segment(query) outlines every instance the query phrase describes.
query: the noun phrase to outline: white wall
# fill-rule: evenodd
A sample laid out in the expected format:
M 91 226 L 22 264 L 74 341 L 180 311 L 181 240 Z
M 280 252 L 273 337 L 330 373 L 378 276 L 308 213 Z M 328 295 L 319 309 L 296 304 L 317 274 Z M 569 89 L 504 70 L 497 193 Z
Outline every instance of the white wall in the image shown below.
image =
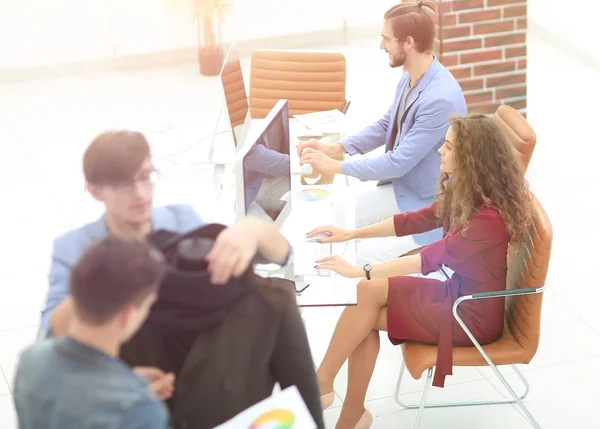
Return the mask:
M 600 61 L 600 27 L 599 23 L 600 11 L 600 2 L 596 0 L 574 0 L 570 1 L 560 0 L 528 0 L 528 17 L 530 22 L 550 31 L 568 43 L 576 46 L 584 52 Z
M 0 68 L 43 65 L 122 55 L 145 53 L 193 47 L 196 43 L 195 25 L 188 10 L 175 8 L 166 0 L 0 0 Z M 332 29 L 341 29 L 345 18 L 349 26 L 354 27 L 381 23 L 384 12 L 399 0 L 263 0 L 234 0 L 234 15 L 228 18 L 223 30 L 225 39 L 249 40 Z

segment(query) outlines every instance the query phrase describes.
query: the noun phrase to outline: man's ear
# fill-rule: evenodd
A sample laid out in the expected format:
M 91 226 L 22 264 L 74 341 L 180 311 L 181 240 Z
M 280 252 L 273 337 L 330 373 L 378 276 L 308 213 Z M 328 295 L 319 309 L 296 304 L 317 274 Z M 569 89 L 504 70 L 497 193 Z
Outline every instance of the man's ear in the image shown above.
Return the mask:
M 102 203 L 104 199 L 102 187 L 88 182 L 86 182 L 86 188 L 87 190 L 94 199 Z
M 119 327 L 123 329 L 126 329 L 130 323 L 134 315 L 136 309 L 133 305 L 129 305 L 126 307 L 120 312 L 118 322 L 119 320 Z
M 405 38 L 405 43 L 407 48 L 414 48 L 415 46 L 415 42 L 413 37 L 411 36 L 407 36 L 406 40 Z

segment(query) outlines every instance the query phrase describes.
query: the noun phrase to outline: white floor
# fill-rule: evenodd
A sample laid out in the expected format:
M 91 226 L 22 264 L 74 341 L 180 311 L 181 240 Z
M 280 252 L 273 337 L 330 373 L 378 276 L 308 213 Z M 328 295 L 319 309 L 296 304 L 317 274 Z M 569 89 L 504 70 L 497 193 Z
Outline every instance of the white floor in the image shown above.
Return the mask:
M 26 345 L 33 341 L 47 284 L 46 280 L 52 237 L 98 215 L 102 208 L 83 195 L 81 154 L 96 133 L 111 127 L 136 127 L 146 132 L 158 156 L 157 164 L 164 174 L 157 192 L 157 204 L 180 201 L 192 202 L 208 220 L 222 221 L 233 209 L 218 202 L 211 183 L 212 167 L 204 163 L 210 139 L 195 143 L 213 133 L 221 102 L 218 79 L 198 76 L 196 63 L 180 67 L 78 76 L 0 86 L 0 178 L 4 207 L 0 215 L 0 225 L 4 225 L 0 274 L 3 296 L 0 303 L 0 428 L 17 428 L 10 392 L 18 353 Z M 533 388 L 526 403 L 543 428 L 599 427 L 600 415 L 594 410 L 600 391 L 600 312 L 596 300 L 600 298 L 595 262 L 599 240 L 596 192 L 600 176 L 600 144 L 595 128 L 598 108 L 584 106 L 590 98 L 595 103 L 600 93 L 600 75 L 533 36 L 529 36 L 528 117 L 538 136 L 538 144 L 527 175 L 532 187 L 551 217 L 555 233 L 553 254 L 544 304 L 541 343 L 535 360 L 523 369 Z M 349 113 L 356 130 L 382 115 L 392 98 L 399 71 L 389 69 L 375 39 L 340 47 L 348 60 L 348 98 L 353 101 Z M 400 409 L 393 400 L 394 385 L 401 362 L 401 351 L 382 340 L 382 350 L 368 394 L 368 407 L 375 417 L 375 428 L 411 428 L 417 413 Z M 507 406 L 426 410 L 422 428 L 525 428 L 529 426 L 516 408 Z M 461 399 L 505 396 L 489 371 L 461 368 L 449 379 L 447 388 L 431 390 L 430 399 Z M 311 309 L 304 311 L 309 336 L 317 363 L 322 359 L 340 310 Z M 325 412 L 328 427 L 333 428 L 342 403 L 338 397 L 333 407 Z M 336 391 L 343 398 L 347 379 L 344 369 L 336 381 Z M 407 381 L 406 392 L 419 392 L 424 381 Z M 406 393 L 405 400 L 417 399 L 418 393 Z

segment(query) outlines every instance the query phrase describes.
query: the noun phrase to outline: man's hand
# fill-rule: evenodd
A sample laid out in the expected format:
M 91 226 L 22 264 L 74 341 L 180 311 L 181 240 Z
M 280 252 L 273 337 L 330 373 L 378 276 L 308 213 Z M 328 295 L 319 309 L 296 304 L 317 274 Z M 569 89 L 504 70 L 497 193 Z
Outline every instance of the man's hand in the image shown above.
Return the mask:
M 328 174 L 334 174 L 342 172 L 341 165 L 342 165 L 341 161 L 334 160 L 329 156 L 322 152 L 320 152 L 314 149 L 309 148 L 305 149 L 300 161 L 300 165 L 309 164 L 313 166 L 313 170 L 323 173 Z
M 175 387 L 175 375 L 171 373 L 168 374 L 156 367 L 146 367 L 141 366 L 133 368 L 133 371 L 137 374 L 148 379 L 150 383 L 150 390 L 162 401 L 169 399 L 173 394 Z
M 237 277 L 241 276 L 246 270 L 251 263 L 258 249 L 260 231 L 262 226 L 257 219 L 250 218 L 246 218 L 241 221 L 232 227 L 224 230 L 219 234 L 211 251 L 206 258 L 208 265 L 208 270 L 211 274 L 211 282 L 214 284 L 224 284 L 228 282 L 232 276 Z
M 342 145 L 338 143 L 332 144 L 323 143 L 315 139 L 311 139 L 311 140 L 298 144 L 297 148 L 299 157 L 302 157 L 304 149 L 312 149 L 324 153 L 330 157 L 342 155 L 345 151 Z

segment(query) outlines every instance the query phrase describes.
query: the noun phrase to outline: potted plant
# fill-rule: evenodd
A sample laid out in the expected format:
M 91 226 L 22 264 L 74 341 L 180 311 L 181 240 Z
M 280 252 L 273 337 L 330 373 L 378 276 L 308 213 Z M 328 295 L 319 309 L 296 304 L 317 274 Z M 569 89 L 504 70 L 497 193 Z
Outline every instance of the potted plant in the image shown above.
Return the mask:
M 226 15 L 230 14 L 232 10 L 232 0 L 171 0 L 178 4 L 185 4 L 191 9 L 196 24 L 198 40 L 198 58 L 200 70 L 203 75 L 211 76 L 218 75 L 222 66 L 224 55 L 222 44 L 222 23 Z

